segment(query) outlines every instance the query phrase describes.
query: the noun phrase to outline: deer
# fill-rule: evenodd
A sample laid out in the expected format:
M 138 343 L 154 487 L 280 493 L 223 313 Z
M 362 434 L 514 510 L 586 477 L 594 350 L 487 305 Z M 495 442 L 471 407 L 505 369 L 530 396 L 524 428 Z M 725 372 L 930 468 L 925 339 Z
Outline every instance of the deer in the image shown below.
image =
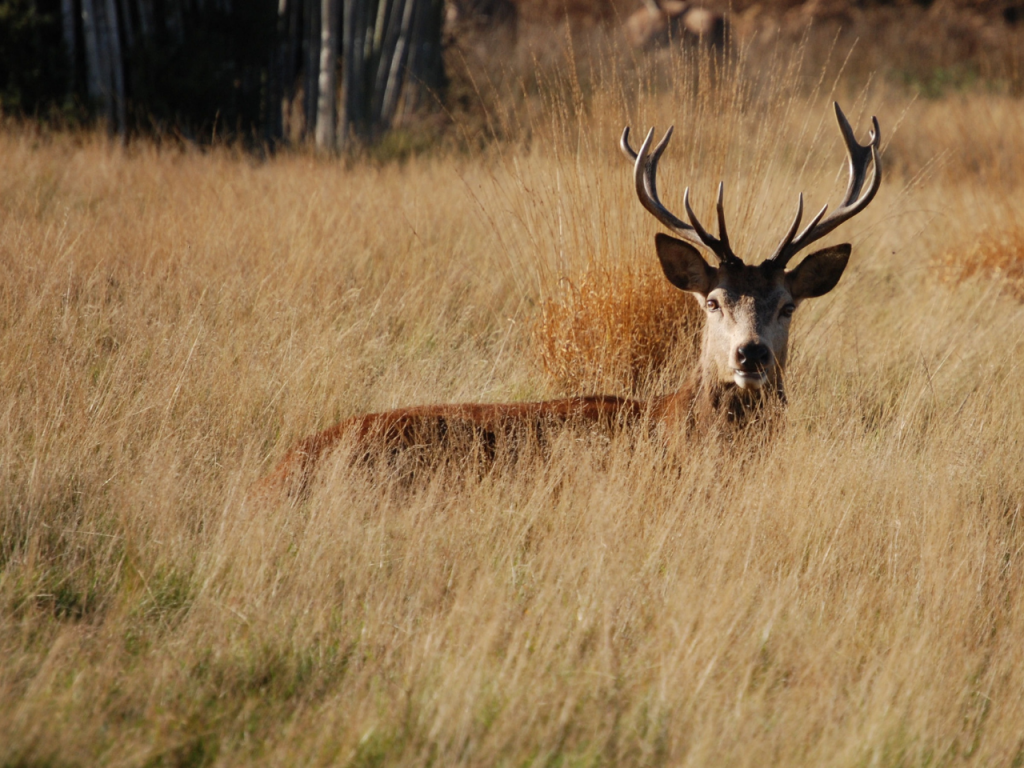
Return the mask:
M 524 434 L 543 440 L 549 430 L 567 425 L 588 425 L 606 430 L 626 429 L 645 422 L 667 434 L 687 433 L 703 425 L 722 425 L 740 432 L 786 404 L 783 372 L 786 367 L 791 319 L 802 302 L 827 294 L 838 284 L 853 250 L 849 243 L 830 246 L 809 254 L 792 269 L 785 269 L 795 255 L 865 209 L 874 198 L 881 184 L 880 127 L 874 116 L 868 143 L 862 146 L 837 102 L 833 107 L 847 151 L 848 183 L 841 203 L 827 216 L 827 204 L 800 229 L 804 208 L 803 194 L 799 193 L 796 214 L 776 249 L 758 264 L 748 264 L 733 252 L 727 232 L 723 202 L 724 183 L 718 185 L 717 206 L 718 236 L 710 235 L 693 211 L 687 186 L 682 197 L 688 223 L 670 212 L 659 199 L 656 182 L 657 166 L 674 132 L 671 126 L 653 150 L 654 127 L 635 152 L 629 143 L 629 126 L 624 128 L 619 144 L 622 152 L 633 165 L 633 184 L 642 207 L 677 237 L 663 233 L 655 234 L 655 250 L 665 276 L 673 286 L 694 296 L 706 313 L 698 362 L 678 390 L 645 400 L 608 395 L 594 395 L 535 402 L 496 404 L 467 403 L 420 406 L 354 416 L 299 442 L 261 484 L 265 487 L 286 487 L 290 492 L 306 490 L 320 465 L 339 444 L 349 440 L 362 456 L 450 445 L 455 434 L 467 435 L 491 455 L 504 440 Z M 712 264 L 700 253 L 702 248 L 713 254 L 716 263 Z
M 686 43 L 702 42 L 713 48 L 723 48 L 726 38 L 725 17 L 720 13 L 696 6 L 685 0 L 644 0 L 643 6 L 631 14 L 623 24 L 623 30 L 628 43 L 635 48 L 648 50 L 667 46 L 671 41 Z

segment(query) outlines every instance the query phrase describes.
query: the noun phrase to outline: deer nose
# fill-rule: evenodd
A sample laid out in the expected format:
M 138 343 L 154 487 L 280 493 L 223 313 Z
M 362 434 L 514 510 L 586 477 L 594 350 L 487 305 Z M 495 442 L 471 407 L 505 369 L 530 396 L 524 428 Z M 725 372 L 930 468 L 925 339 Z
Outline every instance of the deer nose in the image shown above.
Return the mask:
M 737 349 L 737 354 L 739 365 L 741 370 L 747 372 L 762 370 L 768 365 L 771 359 L 771 352 L 767 345 L 760 343 L 748 343 L 741 346 Z

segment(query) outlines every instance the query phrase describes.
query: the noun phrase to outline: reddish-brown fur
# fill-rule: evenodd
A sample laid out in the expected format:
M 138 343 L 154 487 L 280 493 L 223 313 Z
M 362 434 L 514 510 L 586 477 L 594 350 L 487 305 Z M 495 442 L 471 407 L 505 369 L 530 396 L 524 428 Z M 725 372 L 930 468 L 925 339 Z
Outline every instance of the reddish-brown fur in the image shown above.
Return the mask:
M 590 396 L 542 402 L 506 404 L 457 404 L 414 407 L 356 416 L 304 439 L 288 453 L 273 473 L 263 483 L 268 486 L 281 486 L 294 490 L 305 489 L 322 460 L 341 443 L 348 440 L 361 449 L 363 455 L 411 448 L 418 445 L 441 443 L 452 433 L 470 435 L 491 453 L 502 439 L 516 437 L 519 432 L 542 439 L 550 427 L 568 424 L 595 424 L 609 430 L 638 423 L 644 415 L 645 404 L 637 400 L 608 396 Z
M 261 484 L 264 489 L 281 489 L 300 493 L 307 489 L 323 461 L 333 450 L 347 441 L 356 448 L 356 457 L 367 459 L 420 447 L 443 447 L 450 435 L 470 436 L 491 457 L 498 445 L 514 445 L 515 437 L 525 437 L 543 441 L 551 430 L 561 427 L 595 427 L 609 433 L 643 424 L 665 428 L 667 432 L 686 430 L 698 424 L 710 427 L 712 420 L 722 425 L 745 426 L 767 401 L 785 403 L 782 391 L 741 392 L 728 384 L 714 387 L 698 373 L 679 391 L 648 401 L 600 395 L 528 403 L 494 404 L 470 403 L 413 407 L 355 416 L 300 441 Z

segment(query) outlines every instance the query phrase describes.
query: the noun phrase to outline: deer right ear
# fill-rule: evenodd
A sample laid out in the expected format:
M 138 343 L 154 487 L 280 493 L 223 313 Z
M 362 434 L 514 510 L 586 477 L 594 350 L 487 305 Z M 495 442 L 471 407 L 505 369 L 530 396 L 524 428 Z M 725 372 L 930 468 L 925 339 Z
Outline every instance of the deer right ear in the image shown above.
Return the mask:
M 795 301 L 821 296 L 832 290 L 837 284 L 847 265 L 851 252 L 851 244 L 842 244 L 820 250 L 808 255 L 792 270 L 786 274 L 786 283 Z
M 717 270 L 706 262 L 697 249 L 690 244 L 662 233 L 658 233 L 655 238 L 657 253 L 665 275 L 672 284 L 682 290 L 706 296 L 711 290 Z

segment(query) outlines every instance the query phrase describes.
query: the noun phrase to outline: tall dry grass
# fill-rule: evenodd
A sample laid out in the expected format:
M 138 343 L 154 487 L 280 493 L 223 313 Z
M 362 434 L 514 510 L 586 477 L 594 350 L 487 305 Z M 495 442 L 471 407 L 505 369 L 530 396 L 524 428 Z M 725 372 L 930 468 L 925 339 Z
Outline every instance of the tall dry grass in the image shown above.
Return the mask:
M 1024 106 L 984 93 L 927 103 L 841 81 L 837 90 L 862 136 L 870 113 L 881 117 L 887 178 L 873 206 L 838 233 L 855 244 L 853 262 L 835 293 L 800 308 L 794 328 L 787 425 L 766 444 L 661 446 L 642 435 L 561 434 L 544 460 L 499 461 L 487 474 L 443 470 L 409 485 L 337 464 L 303 503 L 253 504 L 245 493 L 295 439 L 350 414 L 412 403 L 540 398 L 561 391 L 538 364 L 536 322 L 561 285 L 595 270 L 639 275 L 653 259 L 654 222 L 637 205 L 615 143 L 621 124 L 678 126 L 662 168 L 661 194 L 675 208 L 687 183 L 705 216 L 721 177 L 737 251 L 755 259 L 781 234 L 800 188 L 817 204 L 843 187 L 842 150 L 828 107 L 832 84 L 794 83 L 781 63 L 766 63 L 761 80 L 734 80 L 678 59 L 669 91 L 608 80 L 585 96 L 567 79 L 518 140 L 481 154 L 413 158 L 403 166 L 343 165 L 290 155 L 259 163 L 230 151 L 166 152 L 144 144 L 120 151 L 94 136 L 41 136 L 14 128 L 0 134 L 0 362 L 0 762 L 10 765 L 957 765 L 1017 765 L 1024 756 L 1023 389 L 1024 309 L 989 276 L 938 281 L 933 259 L 975 232 L 1013 224 L 1024 150 Z M 639 384 L 640 394 L 670 389 L 686 371 L 679 359 Z

